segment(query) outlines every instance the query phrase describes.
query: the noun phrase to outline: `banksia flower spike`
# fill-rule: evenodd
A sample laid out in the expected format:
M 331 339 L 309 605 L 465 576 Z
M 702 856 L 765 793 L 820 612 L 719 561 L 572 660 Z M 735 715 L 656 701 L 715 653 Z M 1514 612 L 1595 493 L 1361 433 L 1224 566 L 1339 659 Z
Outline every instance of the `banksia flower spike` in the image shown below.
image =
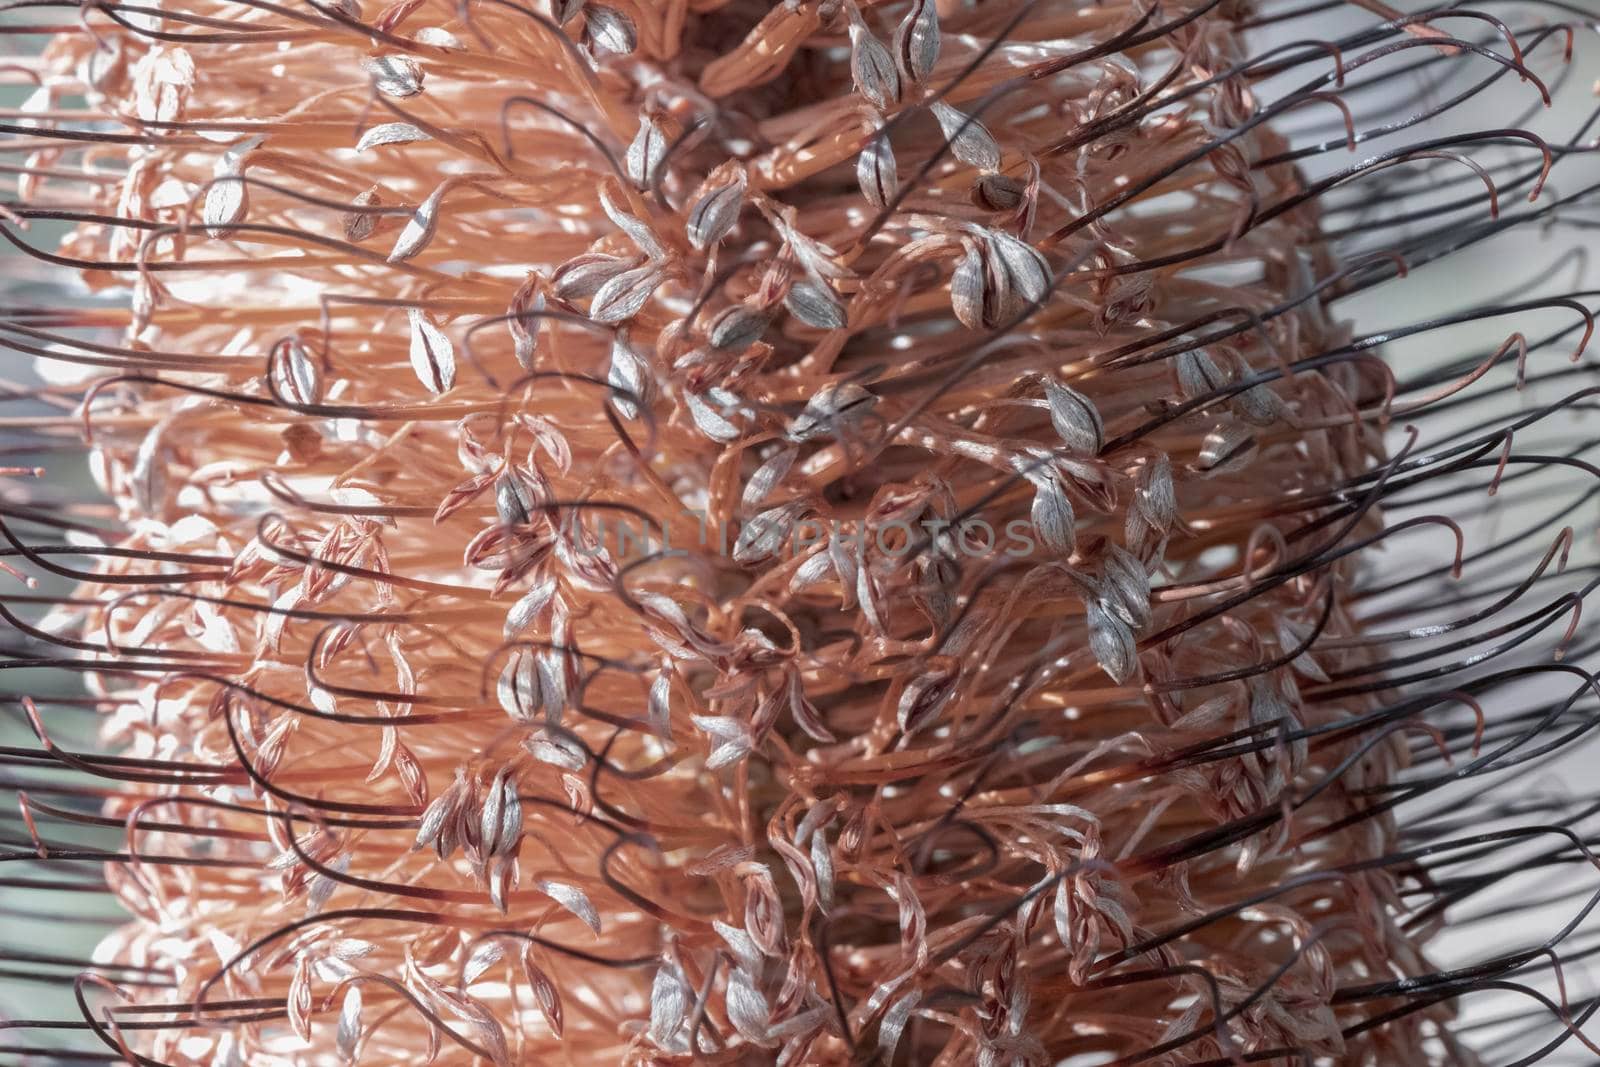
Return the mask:
M 1593 18 L 1582 6 L 1535 1 L 1405 13 L 1374 3 L 1070 0 L 535 0 L 28 2 L 7 5 L 16 52 L 0 75 L 27 95 L 0 123 L 10 180 L 0 233 L 64 293 L 19 282 L 0 323 L 14 357 L 0 533 L 8 545 L 5 787 L 4 970 L 30 984 L 5 1007 L 0 1052 L 37 1062 L 173 1065 L 394 1064 L 1483 1064 L 1592 1061 L 1595 795 L 1547 769 L 1595 724 L 1594 633 L 1581 612 L 1593 579 L 1592 315 L 1585 260 L 1531 242 L 1589 229 L 1597 190 L 1585 100 Z M 1425 310 L 1428 277 L 1491 277 L 1438 310 Z M 70 458 L 83 445 L 95 488 L 73 488 Z M 79 908 L 104 892 L 121 914 Z

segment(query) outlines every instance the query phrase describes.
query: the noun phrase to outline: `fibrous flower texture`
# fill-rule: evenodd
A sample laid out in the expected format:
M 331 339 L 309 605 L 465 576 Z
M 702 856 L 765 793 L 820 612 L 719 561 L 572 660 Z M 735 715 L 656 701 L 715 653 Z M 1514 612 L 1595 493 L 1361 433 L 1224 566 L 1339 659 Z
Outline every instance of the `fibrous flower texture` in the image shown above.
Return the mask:
M 65 576 L 77 588 L 6 596 L 10 660 L 6 705 L 34 736 L 5 749 L 7 858 L 35 921 L 67 920 L 66 893 L 109 891 L 129 914 L 88 958 L 7 950 L 17 973 L 61 983 L 60 1017 L 4 1024 L 7 1050 L 140 1065 L 435 1064 L 1511 1064 L 1590 1055 L 1583 929 L 1595 881 L 1585 789 L 1535 788 L 1549 758 L 1594 722 L 1582 567 L 1562 568 L 1593 536 L 1585 432 L 1591 294 L 1544 295 L 1585 263 L 1508 257 L 1496 299 L 1421 320 L 1414 277 L 1492 258 L 1502 235 L 1587 225 L 1590 128 L 1532 133 L 1550 99 L 1582 97 L 1583 10 L 1551 3 L 1433 11 L 1220 0 L 671 0 L 106 2 L 10 5 L 49 44 L 2 69 L 32 95 L 0 127 L 15 186 L 0 231 L 80 295 L 7 308 L 0 337 L 47 382 L 13 390 L 9 455 L 48 455 L 43 472 L 9 469 L 0 526 L 19 574 Z M 1438 961 L 1427 943 L 1452 921 L 1480 936 L 1465 960 Z M 85 440 L 98 495 L 53 475 Z M 1366 293 L 1388 314 L 1374 327 L 1341 309 Z M 58 250 L 39 225 L 72 223 Z

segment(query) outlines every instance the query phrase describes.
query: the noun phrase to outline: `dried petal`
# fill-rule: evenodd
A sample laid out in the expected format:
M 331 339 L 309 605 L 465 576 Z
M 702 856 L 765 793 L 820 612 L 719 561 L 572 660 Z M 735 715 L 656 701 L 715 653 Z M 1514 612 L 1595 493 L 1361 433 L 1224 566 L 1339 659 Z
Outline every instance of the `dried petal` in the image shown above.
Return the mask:
M 521 837 L 523 826 L 523 809 L 516 783 L 511 777 L 507 776 L 500 780 L 500 793 L 499 818 L 492 851 L 497 855 L 514 855 Z M 490 841 L 486 831 L 485 842 Z
M 312 1007 L 310 953 L 302 951 L 298 956 L 286 997 L 287 1014 L 292 1029 L 301 1041 L 309 1043 L 311 1033 L 309 1017 Z
M 893 1002 L 885 1012 L 879 1028 L 878 1042 L 884 1063 L 892 1062 L 897 1047 L 904 1029 L 908 1022 L 912 1013 L 922 999 L 922 991 L 913 990 Z
M 834 893 L 834 875 L 831 851 L 824 831 L 818 830 L 810 840 L 810 857 L 818 889 L 818 900 L 821 911 L 826 913 L 832 909 Z
M 463 966 L 461 979 L 463 986 L 472 984 L 504 956 L 504 943 L 499 939 L 492 938 L 480 942 L 471 952 Z
M 1134 498 L 1129 509 L 1126 537 L 1131 547 L 1142 542 L 1141 529 L 1145 524 L 1164 536 L 1176 522 L 1178 515 L 1178 503 L 1169 460 L 1163 453 L 1151 463 L 1140 469 Z
M 1283 401 L 1266 383 L 1253 386 L 1231 398 L 1231 407 L 1240 418 L 1254 426 L 1268 427 L 1283 417 L 1285 409 Z
M 309 913 L 314 914 L 320 911 L 339 884 L 338 880 L 325 874 L 317 873 L 310 880 L 310 887 L 307 896 L 307 909 Z M 342 853 L 326 866 L 330 871 L 341 875 L 347 872 L 351 861 L 350 853 Z
M 461 41 L 454 35 L 440 27 L 424 27 L 415 32 L 413 38 L 416 42 L 444 49 L 460 49 L 464 47 Z
M 756 987 L 753 979 L 743 968 L 734 970 L 728 981 L 726 998 L 728 1019 L 745 1039 L 758 1043 L 766 1043 L 772 1015 L 767 1001 Z
M 610 220 L 628 235 L 635 245 L 651 259 L 662 259 L 666 253 L 651 225 L 628 210 L 618 196 L 620 189 L 608 181 L 601 186 L 600 197 L 602 208 Z
M 797 504 L 785 504 L 762 512 L 750 518 L 743 526 L 733 548 L 732 557 L 738 563 L 751 564 L 770 558 L 780 552 L 790 535 L 799 512 Z
M 1177 355 L 1174 366 L 1180 392 L 1185 400 L 1194 400 L 1219 392 L 1229 383 L 1230 377 L 1217 363 L 1208 350 L 1198 348 L 1185 351 Z
M 224 175 L 215 179 L 208 189 L 203 209 L 203 223 L 209 235 L 216 238 L 223 238 L 233 232 L 233 225 L 245 214 L 246 196 L 246 185 L 234 175 Z
M 457 800 L 457 790 L 452 786 L 433 800 L 424 811 L 412 848 L 413 852 L 434 843 L 439 837 L 446 820 L 453 814 Z
M 728 946 L 735 959 L 741 967 L 751 970 L 759 970 L 764 965 L 764 954 L 755 940 L 746 930 L 718 920 L 713 920 L 712 924 L 714 929 Z
M 897 722 L 902 732 L 908 735 L 918 732 L 936 720 L 939 713 L 954 693 L 954 684 L 959 674 L 948 667 L 932 667 L 910 681 L 902 692 L 897 709 Z
M 704 764 L 705 770 L 714 771 L 735 764 L 744 759 L 752 750 L 752 743 L 748 737 L 741 736 L 726 741 L 718 745 L 709 755 Z
M 650 1000 L 651 1006 L 649 1030 L 650 1037 L 659 1045 L 667 1045 L 681 1027 L 687 1016 L 691 991 L 675 964 L 669 961 L 659 967 L 653 980 Z
M 452 1010 L 470 1026 L 474 1037 L 486 1048 L 495 1067 L 510 1067 L 511 1055 L 502 1026 L 487 1007 L 473 998 L 457 994 L 449 1004 Z
M 541 730 L 524 742 L 524 746 L 533 757 L 542 762 L 571 771 L 580 771 L 587 763 L 587 755 L 575 740 L 564 735 L 557 736 Z
M 1106 606 L 1135 629 L 1142 629 L 1149 624 L 1151 617 L 1150 607 L 1151 587 L 1148 572 L 1135 556 L 1118 546 L 1112 545 L 1108 547 L 1103 568 L 1107 595 L 1104 599 Z
M 556 1037 L 561 1036 L 564 1027 L 563 1018 L 564 1014 L 560 995 L 554 984 L 541 968 L 534 961 L 534 943 L 526 942 L 522 948 L 521 961 L 524 972 L 539 1008 Z
M 838 740 L 827 728 L 818 710 L 805 693 L 798 670 L 790 674 L 789 683 L 789 702 L 791 714 L 796 724 L 812 739 L 825 744 L 833 744 Z

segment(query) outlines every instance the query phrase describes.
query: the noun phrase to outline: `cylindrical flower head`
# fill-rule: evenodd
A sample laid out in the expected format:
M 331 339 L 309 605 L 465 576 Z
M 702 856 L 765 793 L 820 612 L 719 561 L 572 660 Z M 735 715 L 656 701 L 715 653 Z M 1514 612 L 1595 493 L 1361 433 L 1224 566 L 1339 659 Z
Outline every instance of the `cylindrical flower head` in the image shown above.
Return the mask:
M 1516 112 L 1572 82 L 1560 4 L 1499 5 L 1496 16 L 1209 0 L 859 0 L 353 1 L 180 0 L 86 5 L 4 75 L 37 87 L 5 134 L 19 189 L 0 217 L 9 241 L 85 281 L 93 299 L 5 313 L 4 343 L 42 361 L 49 412 L 9 419 L 15 455 L 86 440 L 99 496 L 12 485 L 0 530 L 28 568 L 76 580 L 40 628 L 23 619 L 12 662 L 78 680 L 76 695 L 9 687 L 36 740 L 8 751 L 12 843 L 35 888 L 109 890 L 129 916 L 84 963 L 74 1055 L 147 1065 L 584 1064 L 1506 1064 L 1581 1048 L 1593 998 L 1560 980 L 1566 924 L 1590 893 L 1582 800 L 1520 787 L 1540 757 L 1591 724 L 1581 580 L 1556 587 L 1580 517 L 1592 430 L 1538 446 L 1594 385 L 1592 369 L 1551 359 L 1584 348 L 1591 294 L 1535 299 L 1554 271 L 1508 262 L 1502 298 L 1417 325 L 1409 271 L 1476 261 L 1500 233 L 1585 215 L 1588 130 L 1536 136 Z M 1520 863 L 1551 870 L 1562 918 L 1446 966 L 1423 952 L 1448 916 L 1472 918 Z M 1520 989 L 1511 1030 L 1479 1040 L 1467 994 Z M 20 230 L 29 219 L 74 223 L 57 253 Z M 1353 326 L 1338 302 L 1369 291 L 1390 314 Z M 99 713 L 104 747 L 79 740 L 87 711 Z

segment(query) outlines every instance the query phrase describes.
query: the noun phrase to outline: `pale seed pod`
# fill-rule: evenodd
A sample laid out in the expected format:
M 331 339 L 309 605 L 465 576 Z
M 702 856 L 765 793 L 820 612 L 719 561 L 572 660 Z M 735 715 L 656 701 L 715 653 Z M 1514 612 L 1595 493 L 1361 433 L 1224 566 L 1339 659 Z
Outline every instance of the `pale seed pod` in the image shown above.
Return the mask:
M 963 253 L 955 268 L 950 283 L 951 303 L 956 319 L 970 329 L 982 329 L 986 325 L 987 285 L 987 274 L 983 261 L 975 247 L 964 245 Z
M 826 435 L 832 436 L 859 425 L 877 403 L 876 397 L 863 387 L 853 382 L 839 382 L 825 385 L 808 401 L 803 411 L 789 424 L 788 435 L 791 441 L 807 441 Z
M 407 310 L 410 326 L 410 363 L 417 378 L 432 394 L 447 393 L 454 385 L 456 370 L 454 345 L 421 309 L 414 308 Z
M 1131 628 L 1122 620 L 1103 609 L 1097 602 L 1086 603 L 1089 647 L 1096 661 L 1112 681 L 1122 685 L 1132 678 L 1137 667 L 1137 651 Z
M 1002 162 L 1000 148 L 991 133 L 975 118 L 941 101 L 934 101 L 929 107 L 945 136 L 952 154 L 960 161 L 984 171 L 996 171 Z
M 979 176 L 973 187 L 973 202 L 986 210 L 998 212 L 1015 212 L 1023 203 L 1025 190 L 1023 185 L 1015 179 L 1000 173 L 987 173 Z
M 669 137 L 662 125 L 658 113 L 653 109 L 647 108 L 641 115 L 638 129 L 626 152 L 625 161 L 628 177 L 640 188 L 649 188 L 654 182 L 669 145 Z M 594 24 L 595 12 L 589 15 L 591 28 Z
M 690 208 L 686 225 L 686 235 L 693 249 L 702 252 L 723 239 L 733 229 L 744 201 L 745 179 L 743 171 L 738 171 L 736 179 L 705 191 Z
M 397 239 L 389 257 L 391 263 L 400 262 L 411 259 L 426 248 L 436 233 L 441 202 L 450 183 L 439 184 L 416 208 Z
M 348 1063 L 356 1063 L 356 1054 L 363 1033 L 362 1024 L 362 997 L 359 985 L 352 984 L 347 989 L 343 999 L 336 1030 L 336 1047 L 342 1059 Z
M 842 329 L 846 324 L 846 313 L 843 307 L 826 286 L 808 279 L 802 279 L 792 284 L 784 302 L 784 307 L 799 321 L 814 328 L 827 330 Z
M 1092 456 L 1100 452 L 1104 443 L 1104 427 L 1099 413 L 1091 399 L 1051 377 L 1045 377 L 1044 384 L 1047 404 L 1052 425 L 1064 444 L 1075 453 Z
M 358 243 L 368 238 L 375 230 L 379 219 L 378 215 L 369 210 L 349 212 L 343 216 L 343 231 L 347 240 Z M 376 186 L 358 194 L 351 206 L 360 209 L 367 209 L 381 207 L 382 201 Z
M 1075 520 L 1074 509 L 1057 480 L 1047 473 L 1033 477 L 1034 495 L 1031 514 L 1033 528 L 1045 546 L 1061 556 L 1071 556 L 1076 549 Z
M 721 312 L 712 322 L 707 333 L 707 338 L 712 348 L 728 352 L 742 352 L 761 338 L 770 322 L 770 316 L 765 312 L 747 305 L 736 305 Z
M 585 7 L 586 21 L 585 34 L 595 49 L 620 56 L 630 55 L 637 50 L 638 44 L 637 28 L 631 18 L 621 10 L 598 4 L 590 4 Z
M 590 306 L 590 318 L 599 323 L 619 323 L 630 319 L 642 310 L 662 281 L 662 269 L 653 263 L 616 274 L 600 286 Z
M 898 103 L 901 93 L 900 81 L 893 57 L 887 48 L 872 35 L 852 5 L 849 9 L 851 16 L 849 31 L 852 52 L 851 71 L 856 91 L 882 113 L 889 111 Z
M 598 252 L 587 252 L 579 255 L 557 267 L 552 278 L 552 290 L 563 300 L 574 301 L 588 298 L 597 294 L 603 285 L 619 275 L 639 267 L 638 258 L 631 259 Z
M 643 356 L 633 348 L 626 329 L 619 329 L 613 337 L 607 381 L 615 391 L 609 399 L 624 418 L 633 419 L 640 417 L 641 405 L 648 405 L 654 392 L 650 369 Z
M 534 371 L 536 352 L 542 330 L 542 314 L 545 309 L 545 299 L 540 280 L 537 275 L 530 274 L 513 296 L 507 310 L 507 328 L 513 340 L 513 353 L 519 366 L 525 371 Z
M 496 479 L 495 490 L 497 518 L 502 525 L 519 527 L 528 525 L 532 520 L 532 512 L 537 505 L 536 495 L 525 477 L 513 468 L 507 466 Z
M 1248 426 L 1232 423 L 1227 423 L 1214 428 L 1204 439 L 1193 467 L 1197 471 L 1207 473 L 1217 473 L 1241 463 L 1256 446 L 1256 440 L 1253 432 Z
M 684 397 L 692 419 L 701 433 L 710 439 L 725 442 L 737 439 L 740 434 L 739 428 L 722 413 L 730 407 L 719 394 L 714 392 L 703 395 L 691 393 Z
M 543 677 L 539 667 L 537 654 L 529 649 L 515 648 L 509 654 L 498 679 L 496 694 L 500 707 L 515 720 L 522 722 L 532 722 L 544 706 Z
M 895 52 L 900 71 L 909 82 L 924 83 L 933 71 L 939 57 L 941 37 L 936 0 L 913 0 L 895 33 Z
M 741 505 L 746 509 L 752 509 L 764 501 L 783 480 L 790 470 L 798 453 L 795 448 L 789 447 L 778 450 L 752 474 L 741 497 Z
M 366 130 L 358 140 L 355 147 L 356 153 L 363 153 L 375 147 L 394 145 L 402 145 L 430 139 L 431 135 L 412 123 L 398 122 L 377 124 Z
M 870 138 L 858 157 L 857 168 L 857 180 L 862 192 L 868 203 L 877 208 L 884 208 L 893 200 L 898 189 L 898 179 L 895 158 L 887 136 L 880 133 Z
M 424 73 L 420 65 L 408 57 L 400 54 L 389 54 L 369 58 L 362 61 L 362 65 L 371 78 L 374 88 L 382 94 L 403 99 L 423 93 Z
M 985 231 L 986 265 L 989 287 L 998 294 L 994 302 L 997 319 L 1001 320 L 1024 314 L 1048 297 L 1053 279 L 1053 272 L 1048 261 L 1035 247 L 1008 234 L 996 231 Z
M 321 400 L 323 385 L 321 367 L 297 337 L 288 337 L 274 346 L 271 366 L 272 380 L 277 393 L 291 403 L 301 406 L 315 405 Z
M 208 188 L 202 214 L 207 231 L 213 237 L 226 237 L 232 232 L 232 226 L 242 218 L 246 211 L 248 199 L 246 184 L 241 180 L 248 155 L 266 139 L 263 135 L 248 138 L 229 148 L 220 156 L 214 167 L 212 184 Z

